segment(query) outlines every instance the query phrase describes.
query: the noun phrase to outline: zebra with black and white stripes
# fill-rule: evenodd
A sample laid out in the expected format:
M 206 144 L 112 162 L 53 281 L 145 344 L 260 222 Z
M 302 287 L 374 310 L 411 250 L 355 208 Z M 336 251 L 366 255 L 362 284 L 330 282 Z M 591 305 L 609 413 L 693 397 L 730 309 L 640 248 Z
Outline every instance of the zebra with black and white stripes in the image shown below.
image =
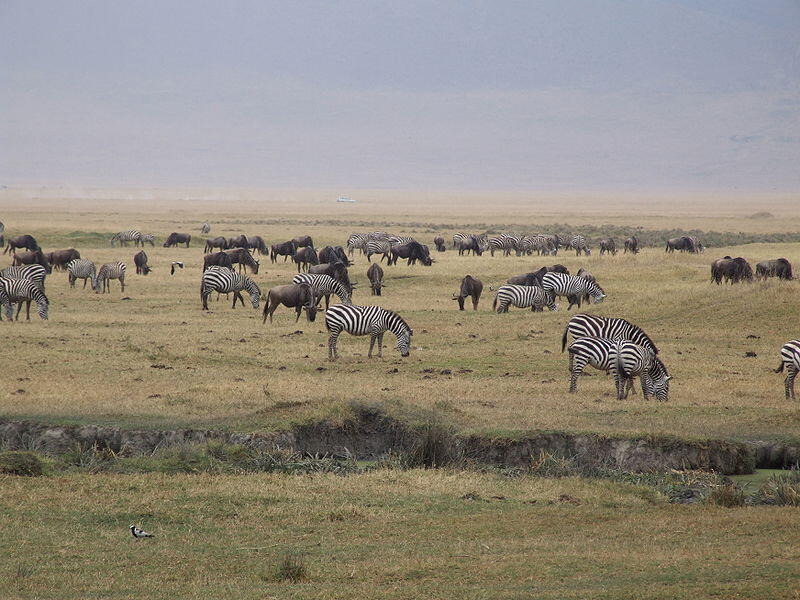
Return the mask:
M 615 340 L 629 340 L 650 350 L 657 355 L 659 351 L 652 339 L 638 326 L 622 318 L 606 317 L 584 313 L 580 313 L 571 318 L 566 327 L 562 336 L 562 352 L 564 352 L 569 334 L 575 339 L 585 337 L 605 338 Z
M 785 380 L 785 395 L 786 399 L 796 399 L 794 387 L 795 379 L 800 369 L 800 340 L 791 340 L 782 347 L 780 352 L 781 356 L 781 362 L 779 366 L 774 372 L 781 373 L 785 368 L 787 373 Z
M 606 373 L 612 372 L 615 366 L 613 360 L 614 350 L 617 340 L 595 337 L 578 337 L 568 347 L 569 359 L 569 368 L 571 375 L 569 392 L 574 394 L 577 390 L 577 383 L 587 364 Z M 633 389 L 633 379 L 628 379 L 628 389 Z
M 510 304 L 518 308 L 526 308 L 530 307 L 532 311 L 541 311 L 546 306 L 551 311 L 556 311 L 559 307 L 554 301 L 554 296 L 538 286 L 510 285 L 502 285 L 497 291 L 493 304 L 493 308 L 498 313 L 507 313 Z
M 111 246 L 114 247 L 117 241 L 122 246 L 127 246 L 127 242 L 133 242 L 137 246 L 142 235 L 140 231 L 136 230 L 129 230 L 115 233 L 110 239 Z
M 343 283 L 326 274 L 320 274 L 300 273 L 292 278 L 292 283 L 299 284 L 305 283 L 310 285 L 314 291 L 317 305 L 324 296 L 326 309 L 329 307 L 330 298 L 331 294 L 335 294 L 339 297 L 342 304 L 348 305 L 352 304 L 351 294 Z
M 49 302 L 43 291 L 30 279 L 0 278 L 0 285 L 4 290 L 9 302 L 16 302 L 18 305 L 16 320 L 18 320 L 21 310 L 23 301 L 26 303 L 26 320 L 30 320 L 30 306 L 32 301 L 36 301 L 40 318 L 44 320 L 48 320 L 48 314 Z
M 516 250 L 519 243 L 519 238 L 505 233 L 488 239 L 488 246 L 491 256 L 494 256 L 494 251 L 502 251 L 504 256 L 509 256 L 512 250 Z
M 651 393 L 660 401 L 667 401 L 669 392 L 669 380 L 671 379 L 664 364 L 652 351 L 633 342 L 624 340 L 617 340 L 611 351 L 612 370 L 614 374 L 618 400 L 627 399 L 626 378 L 641 377 L 643 396 L 646 401 Z
M 590 249 L 588 245 L 587 241 L 585 237 L 581 235 L 575 235 L 571 237 L 568 243 L 569 247 L 570 247 L 576 251 L 576 255 L 580 256 L 582 252 L 587 256 L 591 255 L 590 254 Z
M 574 305 L 580 306 L 582 298 L 587 295 L 591 296 L 595 303 L 601 303 L 606 296 L 601 287 L 596 283 L 584 278 L 557 272 L 547 272 L 542 279 L 542 288 L 556 296 L 563 296 L 567 297 L 569 301 L 568 310 Z
M 371 261 L 371 257 L 375 254 L 381 254 L 380 262 L 383 262 L 384 258 L 390 258 L 392 245 L 389 241 L 383 240 L 377 240 L 371 239 L 367 241 L 365 248 L 365 253 L 368 260 Z
M 43 292 L 45 292 L 45 279 L 48 271 L 42 265 L 34 263 L 26 265 L 6 267 L 0 271 L 0 277 L 8 278 L 27 279 L 31 280 Z
M 103 290 L 96 289 L 96 293 L 110 293 L 110 280 L 115 279 L 119 280 L 121 287 L 121 293 L 125 291 L 125 282 L 126 264 L 117 260 L 116 262 L 106 263 L 101 266 L 97 276 L 97 287 Z
M 396 347 L 404 358 L 410 354 L 410 346 L 413 330 L 398 314 L 378 306 L 361 306 L 338 304 L 326 311 L 325 318 L 326 327 L 330 333 L 328 342 L 329 360 L 334 360 L 338 359 L 337 346 L 337 340 L 343 330 L 355 336 L 370 335 L 370 345 L 368 357 L 372 357 L 372 351 L 377 340 L 378 346 L 378 357 L 382 357 L 383 334 L 387 331 L 394 333 L 397 339 Z
M 352 256 L 356 248 L 357 249 L 361 250 L 361 254 L 365 254 L 366 245 L 369 240 L 369 234 L 351 234 L 346 243 L 348 250 L 348 254 Z
M 77 279 L 83 279 L 84 283 L 83 288 L 86 289 L 87 280 L 91 281 L 92 289 L 96 291 L 98 287 L 98 280 L 95 263 L 87 259 L 74 259 L 67 264 L 68 278 L 70 286 L 74 288 Z
M 234 293 L 233 308 L 235 308 L 237 299 L 244 305 L 244 300 L 241 294 L 242 290 L 248 291 L 253 309 L 259 308 L 261 293 L 257 284 L 245 275 L 238 273 L 227 267 L 211 266 L 203 272 L 200 292 L 203 310 L 208 310 L 208 298 L 213 291 L 220 293 Z
M 150 243 L 152 247 L 155 247 L 155 235 L 148 233 L 142 233 L 136 245 L 141 244 L 142 247 L 144 247 L 145 243 Z
M 2 321 L 2 311 L 5 310 L 7 318 L 10 322 L 13 321 L 13 308 L 10 301 L 9 297 L 5 290 L 4 286 L 0 285 L 0 321 Z
M 402 236 L 390 235 L 387 241 L 393 246 L 400 245 L 416 241 L 413 237 L 406 236 Z

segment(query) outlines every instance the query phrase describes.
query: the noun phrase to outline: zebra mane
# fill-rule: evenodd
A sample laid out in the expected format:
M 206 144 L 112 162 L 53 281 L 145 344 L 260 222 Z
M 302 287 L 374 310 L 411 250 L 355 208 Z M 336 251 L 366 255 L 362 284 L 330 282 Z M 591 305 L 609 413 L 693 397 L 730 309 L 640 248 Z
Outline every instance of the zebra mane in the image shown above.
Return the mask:
M 387 309 L 383 309 L 385 310 L 393 315 L 399 322 L 402 327 L 411 332 L 413 332 L 413 330 L 408 324 L 400 315 L 393 311 Z

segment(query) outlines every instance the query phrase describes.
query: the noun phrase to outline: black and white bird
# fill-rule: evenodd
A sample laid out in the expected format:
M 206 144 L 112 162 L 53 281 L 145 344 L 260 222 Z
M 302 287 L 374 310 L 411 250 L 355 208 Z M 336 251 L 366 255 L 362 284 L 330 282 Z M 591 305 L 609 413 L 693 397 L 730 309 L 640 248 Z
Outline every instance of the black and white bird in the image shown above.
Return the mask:
M 180 261 L 173 261 L 171 267 L 171 275 L 174 275 L 175 271 L 175 267 L 177 266 L 181 269 L 185 268 L 184 267 L 184 263 Z
M 145 538 L 150 538 L 154 537 L 153 534 L 147 532 L 139 528 L 132 524 L 129 528 L 132 536 L 136 539 Z

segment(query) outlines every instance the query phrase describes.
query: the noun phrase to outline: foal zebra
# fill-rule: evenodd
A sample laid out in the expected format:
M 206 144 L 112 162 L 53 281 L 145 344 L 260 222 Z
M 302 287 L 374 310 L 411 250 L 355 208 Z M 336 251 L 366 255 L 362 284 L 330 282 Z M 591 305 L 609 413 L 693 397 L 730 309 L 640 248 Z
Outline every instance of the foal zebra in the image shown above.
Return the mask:
M 569 246 L 576 250 L 576 255 L 580 255 L 583 251 L 587 257 L 590 255 L 590 248 L 589 248 L 585 237 L 581 235 L 576 235 L 571 238 L 569 242 Z
M 142 236 L 142 234 L 137 230 L 127 230 L 114 234 L 110 239 L 110 243 L 113 248 L 115 246 L 115 242 L 119 242 L 121 246 L 126 246 L 128 242 L 133 242 L 137 245 Z
M 92 285 L 92 290 L 97 290 L 98 286 L 98 280 L 95 263 L 87 259 L 74 259 L 67 264 L 68 276 L 70 286 L 75 288 L 75 283 L 77 279 L 84 279 L 84 285 L 84 290 L 89 279 Z
M 258 309 L 261 295 L 259 286 L 245 275 L 237 273 L 228 267 L 211 266 L 203 272 L 200 292 L 203 310 L 208 310 L 208 298 L 213 291 L 220 293 L 234 293 L 233 308 L 235 308 L 237 299 L 244 305 L 244 300 L 241 294 L 241 290 L 246 290 L 250 296 L 252 307 Z
M 785 368 L 787 372 L 785 380 L 785 391 L 786 399 L 795 399 L 794 383 L 797 375 L 800 370 L 800 340 L 791 340 L 782 347 L 780 352 L 781 356 L 781 363 L 775 372 L 780 374 Z
M 326 274 L 320 274 L 300 273 L 292 278 L 292 283 L 299 284 L 305 283 L 310 285 L 313 289 L 315 294 L 317 305 L 324 295 L 325 300 L 326 310 L 329 306 L 330 298 L 331 294 L 335 294 L 339 297 L 342 304 L 348 305 L 352 304 L 351 295 L 346 286 L 341 282 Z
M 586 337 L 606 338 L 614 340 L 629 340 L 652 351 L 654 354 L 658 354 L 659 350 L 649 336 L 639 327 L 622 318 L 605 317 L 582 313 L 571 318 L 564 331 L 562 338 L 562 352 L 564 352 L 569 333 L 576 339 Z
M 524 308 L 531 307 L 531 311 L 541 311 L 545 305 L 552 311 L 556 311 L 559 307 L 554 301 L 554 296 L 537 286 L 511 285 L 503 285 L 498 290 L 493 303 L 493 308 L 498 313 L 506 313 L 510 304 L 518 308 Z
M 569 299 L 568 311 L 574 305 L 580 306 L 582 298 L 587 295 L 591 296 L 595 303 L 601 303 L 606 296 L 602 289 L 599 285 L 584 278 L 557 272 L 547 272 L 542 279 L 542 288 L 556 296 L 565 296 Z
M 45 278 L 47 274 L 46 268 L 39 264 L 34 263 L 27 265 L 6 267 L 0 271 L 0 277 L 6 278 L 27 279 L 31 280 L 43 292 L 45 292 Z
M 36 301 L 40 318 L 44 320 L 48 320 L 48 312 L 49 302 L 46 296 L 37 286 L 34 282 L 28 279 L 0 278 L 0 285 L 4 290 L 9 302 L 16 302 L 18 306 L 16 317 L 18 321 L 21 310 L 23 301 L 26 303 L 26 320 L 30 320 L 30 306 L 32 301 Z
M 625 388 L 625 379 L 640 376 L 644 398 L 646 401 L 651 393 L 660 401 L 668 401 L 669 381 L 671 379 L 662 361 L 651 351 L 630 341 L 618 340 L 613 347 L 611 357 L 613 364 L 612 369 L 614 373 L 618 400 L 627 398 L 627 392 Z
M 121 292 L 124 293 L 125 287 L 124 278 L 125 280 L 126 265 L 122 262 L 110 262 L 102 265 L 97 276 L 97 286 L 102 288 L 102 292 L 99 290 L 95 290 L 99 293 L 110 293 L 110 279 L 118 279 L 121 286 Z
M 396 335 L 397 339 L 396 347 L 404 358 L 410 354 L 410 344 L 413 331 L 410 327 L 400 316 L 393 312 L 378 306 L 361 306 L 338 304 L 326 311 L 325 318 L 326 327 L 330 333 L 328 345 L 329 361 L 338 359 L 337 346 L 337 340 L 343 330 L 354 336 L 371 335 L 368 357 L 372 357 L 372 353 L 376 340 L 378 344 L 378 357 L 382 357 L 382 348 L 383 336 L 386 331 L 390 331 Z

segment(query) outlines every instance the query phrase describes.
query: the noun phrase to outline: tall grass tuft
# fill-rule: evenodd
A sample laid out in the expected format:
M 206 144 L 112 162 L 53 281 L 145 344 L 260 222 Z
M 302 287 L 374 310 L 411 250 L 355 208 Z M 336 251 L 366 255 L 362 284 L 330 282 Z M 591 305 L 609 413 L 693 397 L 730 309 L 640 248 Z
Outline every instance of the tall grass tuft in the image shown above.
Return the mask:
M 773 475 L 763 482 L 755 496 L 757 502 L 763 504 L 781 506 L 800 506 L 800 470 L 792 470 L 784 474 Z
M 743 506 L 747 503 L 745 493 L 742 487 L 734 483 L 726 483 L 715 487 L 711 490 L 706 499 L 708 504 L 730 508 Z
M 273 580 L 283 582 L 298 583 L 308 579 L 308 573 L 304 558 L 298 551 L 290 550 L 285 553 L 276 567 Z
M 433 468 L 458 465 L 464 460 L 456 438 L 456 427 L 451 423 L 445 420 L 442 415 L 437 412 L 432 412 L 424 421 L 413 428 L 415 437 L 411 448 L 406 457 L 407 466 L 413 468 L 420 467 Z

